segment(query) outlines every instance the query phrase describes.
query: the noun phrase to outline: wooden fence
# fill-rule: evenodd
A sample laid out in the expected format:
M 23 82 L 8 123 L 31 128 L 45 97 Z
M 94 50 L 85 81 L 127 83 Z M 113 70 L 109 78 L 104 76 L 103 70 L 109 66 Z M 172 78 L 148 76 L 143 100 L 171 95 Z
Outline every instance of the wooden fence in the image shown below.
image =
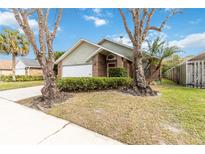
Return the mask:
M 166 78 L 174 81 L 177 83 L 182 85 L 196 87 L 205 88 L 205 61 L 203 60 L 197 60 L 195 61 L 188 61 L 182 64 L 172 68 L 165 73 Z

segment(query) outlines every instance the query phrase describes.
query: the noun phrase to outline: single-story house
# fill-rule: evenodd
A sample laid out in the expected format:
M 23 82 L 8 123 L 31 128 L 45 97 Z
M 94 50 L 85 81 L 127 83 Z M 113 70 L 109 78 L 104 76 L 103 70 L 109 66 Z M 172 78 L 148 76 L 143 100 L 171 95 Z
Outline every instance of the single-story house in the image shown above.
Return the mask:
M 21 58 L 23 59 L 19 59 L 16 64 L 16 75 L 25 75 L 38 76 L 42 75 L 42 69 L 38 61 L 33 59 Z
M 201 87 L 205 87 L 205 52 L 202 53 L 186 61 L 179 65 L 168 70 L 165 74 L 167 78 L 174 81 L 179 84 L 187 86 Z
M 81 39 L 71 48 L 60 57 L 54 64 L 58 64 L 58 76 L 59 78 L 64 77 L 104 77 L 109 76 L 108 72 L 109 68 L 111 68 L 122 67 L 126 69 L 129 76 L 132 77 L 132 66 L 133 48 L 122 43 L 107 39 L 104 39 L 97 43 L 93 43 L 84 39 Z M 146 62 L 142 64 L 146 65 Z M 160 73 L 159 71 L 159 75 L 160 77 Z
M 7 60 L 0 60 L 0 75 L 11 75 L 12 73 L 12 65 L 11 61 Z

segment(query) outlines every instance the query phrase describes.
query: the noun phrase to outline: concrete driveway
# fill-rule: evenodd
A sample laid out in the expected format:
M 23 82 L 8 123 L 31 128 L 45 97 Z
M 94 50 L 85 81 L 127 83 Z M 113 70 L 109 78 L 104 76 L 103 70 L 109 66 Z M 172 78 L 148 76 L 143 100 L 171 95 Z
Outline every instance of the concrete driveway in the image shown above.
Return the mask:
M 24 88 L 4 91 L 0 91 L 0 144 L 59 144 L 118 144 L 123 144 L 119 142 L 112 139 L 99 134 L 76 125 L 64 120 L 48 115 L 44 113 L 15 103 L 15 101 L 26 98 L 35 96 L 40 95 L 41 85 L 36 87 Z

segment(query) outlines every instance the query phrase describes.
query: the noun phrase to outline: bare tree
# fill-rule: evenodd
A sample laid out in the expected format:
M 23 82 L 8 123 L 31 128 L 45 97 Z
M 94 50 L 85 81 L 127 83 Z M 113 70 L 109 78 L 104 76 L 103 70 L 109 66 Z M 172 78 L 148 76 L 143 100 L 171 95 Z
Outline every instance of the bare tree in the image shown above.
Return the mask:
M 63 9 L 59 9 L 57 13 L 57 17 L 52 30 L 51 29 L 48 24 L 48 20 L 50 9 L 43 9 L 40 8 L 36 9 L 13 9 L 13 12 L 18 23 L 24 32 L 32 46 L 33 49 L 36 57 L 39 63 L 42 68 L 44 80 L 44 86 L 41 91 L 43 96 L 44 104 L 41 104 L 45 107 L 51 107 L 55 100 L 59 98 L 61 95 L 57 88 L 55 81 L 55 77 L 53 69 L 54 65 L 54 63 L 53 42 L 56 36 L 57 30 L 62 17 L 62 13 Z M 38 39 L 35 38 L 34 32 L 29 24 L 29 16 L 33 15 L 37 13 L 38 23 Z M 39 45 L 37 45 L 37 40 L 39 41 Z
M 162 31 L 170 17 L 176 14 L 176 10 L 171 9 L 170 12 L 161 23 L 159 27 L 151 25 L 151 20 L 156 11 L 156 9 L 155 8 L 151 9 L 144 8 L 144 9 L 137 8 L 135 9 L 128 9 L 129 14 L 131 14 L 132 21 L 133 25 L 133 30 L 132 32 L 128 25 L 126 17 L 122 9 L 119 9 L 119 12 L 122 18 L 125 29 L 132 43 L 134 48 L 133 51 L 133 71 L 134 85 L 133 90 L 135 91 L 136 95 L 156 95 L 156 92 L 152 90 L 149 86 L 146 81 L 143 67 L 142 63 L 143 53 L 142 48 L 142 44 L 145 40 L 147 36 L 149 31 L 152 30 L 160 32 Z

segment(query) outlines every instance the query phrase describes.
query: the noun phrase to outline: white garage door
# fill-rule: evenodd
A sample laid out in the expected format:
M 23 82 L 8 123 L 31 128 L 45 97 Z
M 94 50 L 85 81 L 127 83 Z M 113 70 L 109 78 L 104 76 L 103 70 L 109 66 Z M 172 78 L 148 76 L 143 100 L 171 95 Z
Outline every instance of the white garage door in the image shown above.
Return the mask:
M 62 69 L 62 77 L 92 77 L 92 65 L 79 65 L 75 66 L 63 66 Z
M 25 69 L 16 69 L 16 75 L 25 75 Z

